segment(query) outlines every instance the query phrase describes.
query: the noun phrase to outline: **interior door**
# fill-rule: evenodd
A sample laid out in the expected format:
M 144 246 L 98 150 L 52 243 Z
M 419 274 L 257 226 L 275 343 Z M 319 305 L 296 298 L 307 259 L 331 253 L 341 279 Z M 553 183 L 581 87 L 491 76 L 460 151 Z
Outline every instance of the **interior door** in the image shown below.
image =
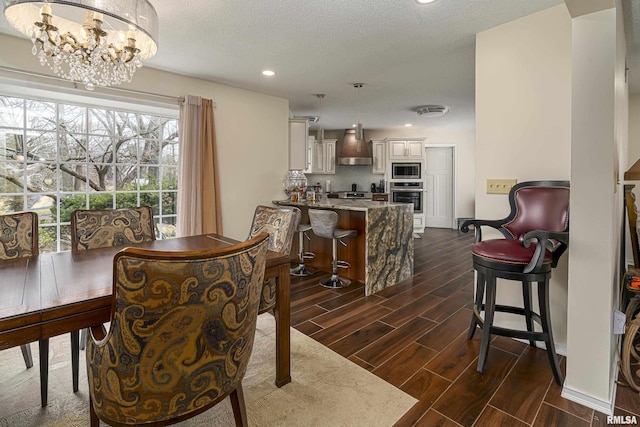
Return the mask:
M 425 186 L 424 201 L 425 223 L 426 227 L 441 228 L 452 228 L 453 222 L 453 147 L 426 147 L 425 170 Z

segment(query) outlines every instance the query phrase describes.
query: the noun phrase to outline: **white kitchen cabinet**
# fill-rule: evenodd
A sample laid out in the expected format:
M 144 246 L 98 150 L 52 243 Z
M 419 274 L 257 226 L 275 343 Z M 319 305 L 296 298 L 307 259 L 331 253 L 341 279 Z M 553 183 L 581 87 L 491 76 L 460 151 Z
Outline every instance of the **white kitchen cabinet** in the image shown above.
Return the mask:
M 335 174 L 335 170 L 336 160 L 335 156 L 337 139 L 326 139 L 322 141 L 315 141 L 314 146 L 312 160 L 312 173 L 317 174 Z
M 423 159 L 424 155 L 423 140 L 390 140 L 389 143 L 390 148 L 389 151 L 389 158 L 392 160 L 418 160 Z
M 375 174 L 386 174 L 386 145 L 384 141 L 372 141 L 372 154 L 373 152 L 372 173 Z
M 307 137 L 306 151 L 306 155 L 305 162 L 306 166 L 303 172 L 306 173 L 313 173 L 313 154 L 315 142 L 315 136 L 311 135 Z
M 305 170 L 307 167 L 307 148 L 309 128 L 309 124 L 307 119 L 289 119 L 289 169 L 300 170 Z

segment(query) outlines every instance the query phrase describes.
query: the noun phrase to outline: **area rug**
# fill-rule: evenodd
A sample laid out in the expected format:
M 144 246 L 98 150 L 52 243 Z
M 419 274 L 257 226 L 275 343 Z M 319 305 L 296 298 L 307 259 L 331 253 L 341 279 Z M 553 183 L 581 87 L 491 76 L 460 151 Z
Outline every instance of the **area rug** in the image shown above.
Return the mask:
M 392 426 L 417 400 L 294 329 L 291 330 L 291 354 L 292 382 L 281 388 L 275 387 L 275 321 L 269 313 L 258 317 L 258 325 L 252 357 L 243 383 L 249 424 L 255 426 Z M 49 402 L 46 408 L 40 408 L 37 344 L 31 344 L 35 367 L 26 370 L 19 347 L 0 351 L 0 426 L 29 426 L 89 426 L 88 405 L 88 388 L 84 366 L 84 352 L 81 353 L 80 391 L 72 393 L 69 335 L 52 338 L 50 345 Z M 177 425 L 190 426 L 235 426 L 230 401 L 226 400 L 205 413 Z

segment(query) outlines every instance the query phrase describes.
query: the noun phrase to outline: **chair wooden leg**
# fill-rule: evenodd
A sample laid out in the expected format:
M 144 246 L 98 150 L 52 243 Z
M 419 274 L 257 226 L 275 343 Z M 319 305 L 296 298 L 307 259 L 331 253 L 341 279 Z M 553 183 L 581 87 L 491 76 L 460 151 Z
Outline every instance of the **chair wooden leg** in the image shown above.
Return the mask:
M 73 393 L 78 392 L 79 378 L 79 331 L 77 330 L 71 332 L 71 350 L 72 372 Z
M 476 311 L 479 313 L 482 309 L 484 295 L 485 285 L 485 279 L 483 274 L 479 271 L 477 272 L 476 289 L 474 308 L 474 313 L 472 313 L 472 317 L 467 336 L 467 339 L 472 339 L 474 335 L 476 330 L 476 326 L 479 324 L 476 315 Z
M 548 294 L 549 286 L 549 276 L 543 281 L 538 281 L 538 295 L 541 321 L 542 325 L 542 329 L 546 337 L 545 341 L 546 349 L 556 383 L 561 386 L 563 385 L 563 376 L 559 365 L 554 343 L 550 318 L 550 311 Z
M 31 368 L 33 365 L 33 361 L 30 344 L 26 344 L 20 346 L 25 363 L 27 369 Z
M 235 420 L 236 424 L 236 427 L 247 427 L 248 425 L 246 410 L 243 391 L 241 382 L 238 382 L 236 389 L 230 394 L 230 397 Z
M 485 275 L 485 287 L 486 295 L 483 325 L 482 326 L 482 338 L 480 351 L 478 359 L 477 371 L 484 374 L 491 338 L 491 329 L 493 325 L 493 320 L 495 309 L 496 277 L 490 273 Z
M 41 406 L 45 408 L 47 404 L 48 384 L 48 366 L 49 344 L 49 339 L 40 339 L 39 342 L 40 374 L 41 396 Z
M 95 412 L 93 404 L 91 397 L 90 398 L 89 404 L 90 408 L 90 414 L 89 412 L 90 418 L 90 426 L 93 427 L 98 427 L 99 425 L 99 419 L 96 413 Z
M 532 332 L 534 331 L 533 326 L 532 312 L 531 305 L 531 282 L 523 281 L 522 283 L 523 303 L 525 314 L 525 319 L 526 323 L 527 331 Z M 535 343 L 534 339 L 529 341 L 531 347 L 535 347 Z

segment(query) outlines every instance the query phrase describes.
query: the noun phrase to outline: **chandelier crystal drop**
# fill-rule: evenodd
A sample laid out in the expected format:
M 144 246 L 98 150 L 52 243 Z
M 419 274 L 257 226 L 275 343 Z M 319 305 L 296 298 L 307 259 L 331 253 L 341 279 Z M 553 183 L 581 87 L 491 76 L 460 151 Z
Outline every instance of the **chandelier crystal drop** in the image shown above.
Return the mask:
M 47 66 L 56 74 L 65 79 L 83 83 L 87 89 L 92 90 L 97 86 L 109 86 L 131 81 L 136 70 L 142 66 L 142 61 L 151 58 L 157 51 L 157 14 L 152 5 L 146 0 L 112 0 L 107 2 L 99 0 L 51 0 L 44 2 L 17 0 L 7 0 L 4 12 L 9 22 L 18 30 L 31 37 L 33 44 L 32 53 L 38 58 L 41 65 Z

